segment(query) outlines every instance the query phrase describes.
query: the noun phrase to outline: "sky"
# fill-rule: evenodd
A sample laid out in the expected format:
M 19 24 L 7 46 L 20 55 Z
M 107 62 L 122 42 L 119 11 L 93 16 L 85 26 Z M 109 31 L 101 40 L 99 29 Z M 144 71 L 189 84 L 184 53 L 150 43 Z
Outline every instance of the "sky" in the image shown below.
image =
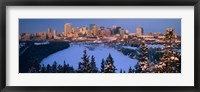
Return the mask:
M 125 30 L 128 30 L 130 34 L 131 33 L 135 33 L 136 32 L 136 28 L 139 26 L 143 27 L 144 33 L 144 34 L 148 34 L 150 32 L 154 33 L 157 32 L 165 33 L 166 28 L 175 28 L 175 30 L 174 32 L 179 35 L 181 35 L 181 19 L 145 19 L 131 18 L 111 19 L 113 18 L 99 19 L 80 19 L 76 18 L 78 19 L 19 19 L 19 33 L 30 33 L 43 32 L 47 32 L 48 28 L 49 28 L 52 30 L 56 29 L 57 30 L 59 34 L 64 31 L 64 24 L 67 23 L 71 23 L 72 25 L 72 27 L 79 27 L 85 26 L 89 28 L 89 24 L 95 24 L 99 26 L 100 27 L 102 26 L 106 28 L 110 27 L 110 28 L 114 25 L 121 27 Z

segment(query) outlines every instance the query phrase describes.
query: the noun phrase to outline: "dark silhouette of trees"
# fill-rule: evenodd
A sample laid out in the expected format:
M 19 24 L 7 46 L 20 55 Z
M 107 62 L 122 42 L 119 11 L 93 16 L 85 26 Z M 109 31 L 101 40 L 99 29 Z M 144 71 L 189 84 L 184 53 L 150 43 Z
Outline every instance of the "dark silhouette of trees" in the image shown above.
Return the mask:
M 91 71 L 90 72 L 91 66 L 89 60 L 89 56 L 87 54 L 86 50 L 82 51 L 84 52 L 82 59 L 84 61 L 79 63 L 79 67 L 77 71 L 77 72 L 82 73 L 90 73 Z
M 96 67 L 95 58 L 92 54 L 91 60 L 91 64 L 90 62 L 91 66 L 91 73 L 97 73 L 98 72 L 98 68 Z
M 104 71 L 105 65 L 105 61 L 106 60 L 102 59 L 101 66 L 101 73 L 105 72 Z
M 53 73 L 57 73 L 57 62 L 55 60 L 52 66 L 52 71 Z
M 122 73 L 122 69 L 120 69 L 120 73 Z
M 86 50 L 83 51 L 84 53 L 82 58 L 83 62 L 79 62 L 79 66 L 77 72 L 82 73 L 97 73 L 98 72 L 98 68 L 96 67 L 95 58 L 93 55 L 91 58 L 91 63 L 89 60 L 89 56 L 87 54 Z
M 128 73 L 134 73 L 134 69 L 131 68 L 131 65 L 128 71 Z

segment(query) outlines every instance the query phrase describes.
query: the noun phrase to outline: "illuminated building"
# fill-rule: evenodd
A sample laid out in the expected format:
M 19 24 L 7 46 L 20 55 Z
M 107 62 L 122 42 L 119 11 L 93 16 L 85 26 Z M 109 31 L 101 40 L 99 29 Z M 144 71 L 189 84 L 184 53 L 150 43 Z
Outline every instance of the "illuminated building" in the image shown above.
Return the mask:
M 127 30 L 125 30 L 125 34 L 128 34 L 130 32 Z
M 99 26 L 95 25 L 93 27 L 93 35 L 97 35 L 98 33 L 98 27 Z
M 52 39 L 53 36 L 51 32 L 50 28 L 48 28 L 48 38 L 51 39 Z
M 69 34 L 71 32 L 72 28 L 70 23 L 66 23 L 64 26 L 64 36 L 68 36 L 66 35 Z
M 57 31 L 58 30 L 54 29 L 54 39 L 58 38 L 57 37 Z
M 139 35 L 137 36 L 143 35 L 143 28 L 140 26 L 136 28 L 136 35 Z

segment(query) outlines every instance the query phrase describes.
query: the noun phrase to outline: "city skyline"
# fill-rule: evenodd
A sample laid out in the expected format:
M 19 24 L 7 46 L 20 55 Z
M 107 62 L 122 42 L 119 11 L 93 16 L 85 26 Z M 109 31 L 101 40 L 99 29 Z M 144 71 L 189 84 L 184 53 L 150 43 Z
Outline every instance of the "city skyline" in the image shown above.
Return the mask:
M 52 30 L 56 29 L 58 34 L 61 34 L 64 30 L 64 26 L 66 23 L 70 23 L 73 29 L 74 28 L 81 28 L 82 26 L 86 26 L 89 30 L 90 28 L 90 24 L 94 24 L 99 26 L 99 28 L 102 26 L 106 28 L 112 28 L 113 25 L 121 27 L 125 30 L 128 30 L 130 34 L 131 33 L 135 33 L 138 26 L 140 26 L 143 28 L 144 32 L 144 34 L 148 34 L 150 32 L 156 33 L 157 32 L 165 33 L 166 28 L 171 27 L 175 29 L 175 33 L 178 35 L 181 35 L 181 19 L 19 19 L 19 33 L 32 33 L 43 32 L 47 32 L 48 28 L 49 28 Z

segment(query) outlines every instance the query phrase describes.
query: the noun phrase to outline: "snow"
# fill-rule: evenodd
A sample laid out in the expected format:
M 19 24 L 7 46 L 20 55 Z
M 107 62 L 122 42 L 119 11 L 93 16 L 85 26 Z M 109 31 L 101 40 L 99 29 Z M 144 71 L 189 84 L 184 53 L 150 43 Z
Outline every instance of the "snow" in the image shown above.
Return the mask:
M 137 47 L 125 46 L 121 46 L 124 48 L 136 50 L 139 48 Z
M 150 48 L 164 48 L 164 46 L 160 44 L 152 45 L 150 44 L 146 45 Z
M 47 65 L 48 64 L 52 65 L 55 60 L 58 64 L 64 65 L 63 64 L 65 59 L 66 63 L 70 64 L 70 66 L 73 66 L 76 70 L 78 67 L 78 62 L 82 61 L 81 57 L 83 56 L 83 50 L 85 49 L 87 50 L 87 54 L 90 55 L 90 59 L 91 61 L 91 56 L 94 55 L 96 64 L 100 71 L 101 67 L 101 62 L 103 58 L 105 61 L 109 54 L 110 53 L 114 60 L 114 65 L 115 65 L 117 69 L 116 72 L 120 72 L 120 69 L 125 70 L 127 72 L 130 66 L 131 66 L 133 69 L 137 62 L 137 60 L 136 59 L 132 59 L 127 56 L 124 55 L 120 52 L 112 48 L 110 48 L 104 45 L 94 45 L 96 46 L 89 45 L 90 46 L 93 48 L 92 50 L 88 48 L 88 46 L 88 44 L 86 48 L 86 45 L 76 45 L 71 44 L 69 48 L 63 50 L 55 53 L 51 55 L 50 55 L 42 60 L 41 64 Z
M 50 43 L 47 41 L 45 42 L 35 42 L 34 45 L 46 45 Z
M 160 44 L 153 45 L 149 44 L 146 46 L 149 48 L 164 48 L 164 46 Z M 124 48 L 136 50 L 140 48 L 137 47 L 125 46 L 121 46 Z

